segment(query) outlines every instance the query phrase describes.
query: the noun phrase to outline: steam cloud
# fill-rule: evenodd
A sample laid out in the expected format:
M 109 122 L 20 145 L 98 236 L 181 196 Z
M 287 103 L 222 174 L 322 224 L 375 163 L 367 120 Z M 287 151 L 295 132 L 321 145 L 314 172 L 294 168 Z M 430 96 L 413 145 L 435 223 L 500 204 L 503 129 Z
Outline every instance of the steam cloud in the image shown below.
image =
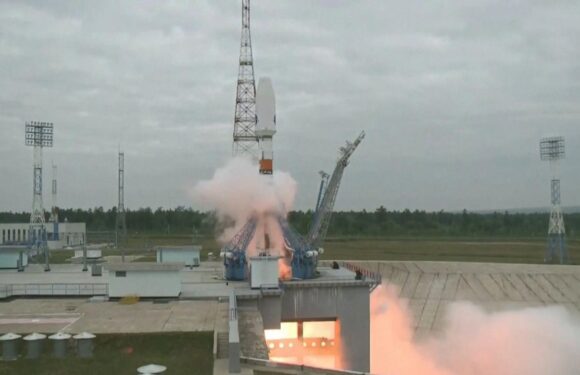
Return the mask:
M 413 342 L 412 323 L 406 302 L 398 298 L 391 286 L 380 286 L 371 296 L 371 369 L 373 374 L 390 375 L 541 375 L 553 374 L 562 375 L 580 374 L 580 322 L 561 306 L 530 308 L 502 312 L 488 313 L 471 303 L 461 302 L 450 305 L 447 313 L 443 332 L 420 343 Z
M 264 231 L 268 231 L 270 242 L 270 249 L 275 250 L 274 255 L 283 255 L 284 240 L 282 232 L 272 214 L 285 216 L 293 205 L 297 188 L 297 184 L 289 173 L 278 171 L 272 176 L 268 176 L 259 174 L 258 167 L 246 158 L 233 158 L 223 167 L 216 170 L 213 177 L 209 180 L 198 183 L 194 189 L 194 196 L 202 204 L 216 210 L 219 219 L 223 222 L 234 221 L 234 225 L 227 228 L 220 235 L 218 239 L 223 243 L 228 242 L 242 227 L 252 215 L 258 215 L 259 220 L 255 235 L 248 247 L 248 255 L 257 255 L 257 249 L 264 249 Z M 279 261 L 280 272 L 284 279 L 291 276 L 288 266 L 284 261 Z

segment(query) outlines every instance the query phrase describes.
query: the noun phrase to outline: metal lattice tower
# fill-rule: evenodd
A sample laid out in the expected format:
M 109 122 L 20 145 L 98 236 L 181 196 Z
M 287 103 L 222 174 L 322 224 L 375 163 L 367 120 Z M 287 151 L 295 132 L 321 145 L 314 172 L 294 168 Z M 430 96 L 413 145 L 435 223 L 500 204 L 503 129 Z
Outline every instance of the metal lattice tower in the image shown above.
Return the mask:
M 344 170 L 348 164 L 350 158 L 362 140 L 366 136 L 364 131 L 359 134 L 353 143 L 347 141 L 345 146 L 340 148 L 340 155 L 332 175 L 324 191 L 323 196 L 313 218 L 307 237 L 307 242 L 314 248 L 319 248 L 322 244 L 326 236 L 333 210 L 335 202 L 337 196 Z
M 51 213 L 49 221 L 53 223 L 58 223 L 58 218 L 57 197 L 57 166 L 53 164 L 52 165 L 52 204 Z
M 321 180 L 315 208 L 315 213 L 319 209 L 322 197 L 327 187 L 330 175 L 324 171 L 320 170 L 319 173 Z
M 43 173 L 42 149 L 45 147 L 53 147 L 53 123 L 31 121 L 25 124 L 25 145 L 33 147 L 33 202 L 30 220 L 29 235 L 30 246 L 36 250 L 36 255 L 40 255 L 40 251 L 44 251 L 45 265 L 44 271 L 50 271 L 49 258 L 49 252 L 47 244 L 47 234 L 46 230 L 42 195 L 43 191 L 42 177 Z
M 544 261 L 547 263 L 559 262 L 561 264 L 565 264 L 569 262 L 569 258 L 566 246 L 565 237 L 565 228 L 563 214 L 561 207 L 561 201 L 559 171 L 558 172 L 559 161 L 565 157 L 565 145 L 563 137 L 551 137 L 541 139 L 540 144 L 540 152 L 541 160 L 549 161 L 552 175 L 551 184 L 551 206 L 548 232 L 548 236 L 546 253 Z
M 42 193 L 42 170 L 43 166 L 42 157 L 42 149 L 45 147 L 53 147 L 53 123 L 31 121 L 25 124 L 25 145 L 33 147 L 33 203 L 30 221 L 31 224 L 44 224 L 45 222 Z
M 251 157 L 253 160 L 257 160 L 258 154 L 258 140 L 255 133 L 257 120 L 256 117 L 256 93 L 250 29 L 250 0 L 242 0 L 242 26 L 238 77 L 237 86 L 235 112 L 233 138 L 233 152 L 234 156 L 243 155 Z
M 126 220 L 124 202 L 124 153 L 119 151 L 118 158 L 118 202 L 116 220 L 116 226 L 115 230 L 116 234 L 116 245 L 126 240 L 127 234 Z M 124 253 L 123 255 L 123 262 L 124 260 Z

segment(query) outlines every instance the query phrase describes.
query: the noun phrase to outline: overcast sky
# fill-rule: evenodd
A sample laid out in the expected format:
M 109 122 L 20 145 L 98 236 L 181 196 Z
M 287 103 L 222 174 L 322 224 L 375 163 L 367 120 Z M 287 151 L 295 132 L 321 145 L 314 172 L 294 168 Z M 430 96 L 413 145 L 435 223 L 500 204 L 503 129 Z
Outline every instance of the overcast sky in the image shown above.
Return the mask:
M 563 205 L 580 205 L 580 1 L 432 1 L 252 0 L 252 37 L 256 77 L 271 76 L 276 91 L 278 132 L 274 141 L 276 167 L 290 172 L 298 182 L 297 208 L 313 207 L 319 182 L 318 170 L 333 170 L 338 147 L 364 129 L 367 135 L 345 173 L 336 205 L 338 209 L 373 209 L 382 204 L 389 209 L 468 210 L 543 206 L 549 203 L 549 166 L 539 160 L 538 139 L 545 135 L 564 135 L 568 154 L 561 166 Z M 59 204 L 64 207 L 110 207 L 116 204 L 117 154 L 119 143 L 126 154 L 126 207 L 195 205 L 189 191 L 199 181 L 207 178 L 230 157 L 241 22 L 240 0 L 126 1 L 0 1 L 0 7 L 0 210 L 30 210 L 32 194 L 32 149 L 24 146 L 25 120 L 51 121 L 55 127 L 54 148 L 45 150 L 45 206 L 50 206 L 50 166 L 52 159 L 59 167 Z

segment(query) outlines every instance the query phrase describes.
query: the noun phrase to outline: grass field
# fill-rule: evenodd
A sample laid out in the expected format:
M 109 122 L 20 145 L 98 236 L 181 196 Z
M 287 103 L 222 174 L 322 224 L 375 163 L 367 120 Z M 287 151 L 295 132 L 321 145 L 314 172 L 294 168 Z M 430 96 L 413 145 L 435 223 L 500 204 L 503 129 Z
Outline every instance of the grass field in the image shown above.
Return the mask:
M 213 361 L 212 350 L 213 334 L 209 332 L 197 332 L 195 333 L 173 333 L 98 335 L 95 344 L 94 359 L 80 359 L 72 355 L 65 359 L 58 359 L 50 358 L 50 344 L 45 347 L 46 356 L 37 360 L 32 360 L 21 358 L 13 362 L 0 362 L 0 375 L 18 374 L 68 375 L 91 374 L 136 374 L 138 367 L 151 363 L 166 365 L 168 374 L 196 374 L 205 375 L 213 373 Z M 72 349 L 68 352 L 73 353 Z
M 334 239 L 326 241 L 324 259 L 380 260 L 454 261 L 513 263 L 543 263 L 546 246 L 545 240 L 540 239 L 407 239 Z M 568 250 L 572 261 L 577 260 L 580 253 L 580 241 L 568 241 Z
M 495 262 L 504 263 L 543 263 L 546 246 L 545 238 L 423 238 L 419 237 L 383 238 L 328 238 L 324 246 L 325 252 L 322 259 L 353 260 L 411 260 L 444 261 Z M 168 235 L 130 236 L 125 246 L 125 255 L 140 255 L 144 256 L 138 261 L 155 261 L 154 246 L 165 245 L 189 245 L 193 242 L 190 236 Z M 199 238 L 196 243 L 202 245 L 202 260 L 206 260 L 208 252 L 213 252 L 214 256 L 219 256 L 220 246 L 213 238 Z M 568 240 L 567 246 L 572 263 L 580 262 L 580 240 Z M 70 256 L 70 252 L 64 251 L 55 251 L 51 257 L 51 263 L 65 263 Z M 104 251 L 103 255 L 120 255 L 120 250 L 111 249 Z

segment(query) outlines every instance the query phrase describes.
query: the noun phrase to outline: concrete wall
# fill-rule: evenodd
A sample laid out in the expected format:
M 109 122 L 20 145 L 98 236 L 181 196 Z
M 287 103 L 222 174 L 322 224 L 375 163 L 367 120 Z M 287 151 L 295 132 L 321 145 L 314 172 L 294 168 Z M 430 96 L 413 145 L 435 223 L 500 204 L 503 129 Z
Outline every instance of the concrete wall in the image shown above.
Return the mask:
M 108 287 L 109 297 L 115 298 L 130 295 L 137 295 L 141 297 L 178 297 L 181 292 L 181 279 L 179 271 L 120 271 L 125 273 L 126 277 L 117 276 L 119 271 L 109 271 L 108 278 Z
M 360 371 L 370 371 L 370 322 L 369 289 L 368 285 L 356 285 L 342 286 L 338 285 L 334 286 L 286 287 L 282 299 L 282 321 L 310 320 L 321 319 L 337 319 L 340 325 L 340 337 L 344 355 L 344 369 Z
M 258 301 L 258 307 L 262 316 L 263 323 L 264 329 L 280 329 L 281 318 L 282 316 L 282 311 L 281 296 L 262 296 Z
M 185 263 L 186 266 L 198 266 L 200 263 L 200 250 L 196 248 L 188 249 L 186 250 L 182 249 L 176 250 L 169 248 L 157 248 L 157 263 Z

